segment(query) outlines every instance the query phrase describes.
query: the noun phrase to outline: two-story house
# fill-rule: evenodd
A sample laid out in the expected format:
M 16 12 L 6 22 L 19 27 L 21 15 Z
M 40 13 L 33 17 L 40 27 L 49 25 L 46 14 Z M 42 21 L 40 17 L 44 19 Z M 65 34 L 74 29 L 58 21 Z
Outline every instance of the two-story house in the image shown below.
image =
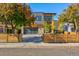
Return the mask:
M 46 22 L 51 25 L 51 28 L 49 28 L 51 33 L 52 31 L 52 22 L 54 19 L 53 18 L 55 14 L 56 13 L 50 13 L 38 12 L 32 12 L 32 14 L 35 18 L 35 20 L 33 26 L 34 27 L 26 28 L 24 31 L 24 33 L 27 34 L 42 34 L 46 32 L 44 26 L 45 22 Z M 54 26 L 54 25 L 53 24 L 53 26 Z

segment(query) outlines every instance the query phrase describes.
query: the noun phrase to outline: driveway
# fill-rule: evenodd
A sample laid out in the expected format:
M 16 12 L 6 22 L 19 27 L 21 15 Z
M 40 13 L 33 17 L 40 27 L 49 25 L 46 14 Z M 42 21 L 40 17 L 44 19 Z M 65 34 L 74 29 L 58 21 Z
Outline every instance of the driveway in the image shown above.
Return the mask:
M 23 35 L 23 42 L 32 42 L 39 43 L 43 41 L 41 35 L 37 34 L 26 34 L 28 35 Z

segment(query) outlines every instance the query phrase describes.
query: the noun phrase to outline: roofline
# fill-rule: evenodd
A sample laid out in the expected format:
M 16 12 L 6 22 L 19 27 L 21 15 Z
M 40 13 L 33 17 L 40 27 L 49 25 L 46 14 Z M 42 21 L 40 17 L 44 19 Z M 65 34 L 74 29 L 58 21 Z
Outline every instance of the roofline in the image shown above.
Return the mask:
M 34 13 L 45 13 L 43 12 L 31 12 Z
M 45 14 L 52 14 L 56 15 L 56 13 L 42 13 Z
M 34 13 L 38 13 L 47 14 L 51 14 L 56 15 L 56 13 L 52 13 L 46 12 L 31 12 Z

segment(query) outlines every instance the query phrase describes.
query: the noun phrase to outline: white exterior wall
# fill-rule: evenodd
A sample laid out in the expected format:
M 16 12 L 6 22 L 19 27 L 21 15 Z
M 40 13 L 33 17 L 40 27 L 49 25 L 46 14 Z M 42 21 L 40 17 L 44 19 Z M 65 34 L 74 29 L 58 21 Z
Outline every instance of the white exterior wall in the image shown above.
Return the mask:
M 38 28 L 38 34 L 43 34 L 44 32 L 44 28 Z
M 21 34 L 24 34 L 24 27 L 22 27 L 21 30 Z
M 67 26 L 67 30 L 65 31 L 70 32 L 72 32 L 72 30 L 70 29 L 74 28 L 74 24 L 72 23 L 65 23 L 64 26 Z

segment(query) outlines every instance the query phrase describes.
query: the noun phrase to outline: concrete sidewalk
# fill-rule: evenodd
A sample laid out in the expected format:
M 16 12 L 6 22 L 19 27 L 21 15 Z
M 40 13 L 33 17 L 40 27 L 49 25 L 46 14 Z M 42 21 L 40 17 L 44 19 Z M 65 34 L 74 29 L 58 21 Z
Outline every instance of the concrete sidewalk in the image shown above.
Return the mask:
M 75 46 L 79 47 L 79 43 L 0 43 L 0 48 L 46 48 L 59 47 L 57 46 L 62 47 L 71 47 Z
M 79 43 L 0 43 L 0 56 L 79 56 Z

